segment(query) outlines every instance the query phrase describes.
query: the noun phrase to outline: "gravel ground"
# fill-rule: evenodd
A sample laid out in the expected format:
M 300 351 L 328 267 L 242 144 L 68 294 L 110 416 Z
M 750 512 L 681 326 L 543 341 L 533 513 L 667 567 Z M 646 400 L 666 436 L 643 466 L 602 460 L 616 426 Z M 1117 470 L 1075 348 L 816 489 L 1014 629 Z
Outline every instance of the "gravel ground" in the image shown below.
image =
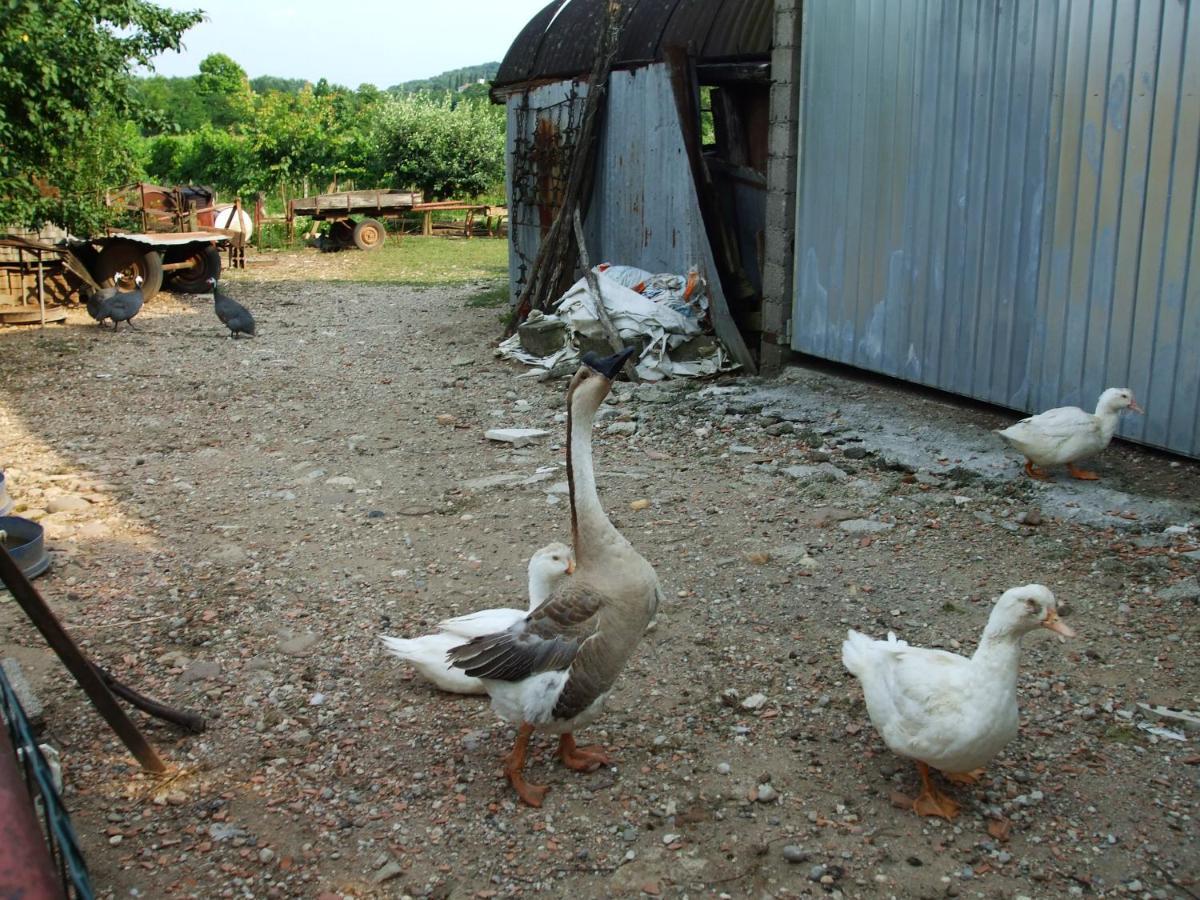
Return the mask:
M 414 634 L 447 615 L 523 601 L 525 560 L 533 549 L 568 532 L 562 445 L 564 382 L 538 383 L 492 357 L 498 311 L 467 307 L 473 289 L 351 283 L 354 256 L 304 254 L 246 272 L 232 291 L 257 314 L 259 339 L 226 340 L 206 298 L 156 298 L 129 333 L 105 334 L 79 311 L 61 328 L 1 331 L 0 457 L 21 510 L 45 523 L 56 565 L 37 585 L 89 652 L 147 694 L 203 712 L 210 728 L 198 737 L 137 716 L 173 768 L 165 783 L 140 773 L 10 604 L 0 604 L 0 656 L 17 656 L 46 704 L 46 738 L 61 749 L 69 802 L 101 897 L 186 897 L 805 896 L 1194 898 L 1198 896 L 1199 735 L 1148 715 L 1138 703 L 1200 706 L 1196 645 L 1200 531 L 1139 515 L 1099 529 L 1042 510 L 1037 486 L 1015 477 L 984 477 L 948 457 L 900 462 L 859 439 L 864 421 L 902 414 L 986 432 L 1004 418 L 872 381 L 799 368 L 775 385 L 729 378 L 718 385 L 618 386 L 597 431 L 597 471 L 611 519 L 656 567 L 669 600 L 617 687 L 606 715 L 580 738 L 610 747 L 617 766 L 588 776 L 565 771 L 542 741 L 528 775 L 552 787 L 542 811 L 518 807 L 499 770 L 513 736 L 480 699 L 439 696 L 378 649 L 377 633 Z M 1026 638 L 1020 682 L 1022 730 L 975 788 L 957 789 L 966 811 L 953 825 L 898 808 L 915 790 L 915 771 L 888 752 L 869 725 L 858 686 L 839 664 L 846 626 L 969 653 L 999 592 L 1033 580 L 1052 587 L 1080 636 L 1068 644 L 1042 632 Z M 1178 509 L 1197 510 L 1197 467 L 1122 445 L 1101 460 L 1105 487 L 1167 496 Z M 761 392 L 787 386 L 826 398 L 820 407 L 774 411 Z M 484 440 L 485 429 L 544 426 L 552 434 L 520 449 Z

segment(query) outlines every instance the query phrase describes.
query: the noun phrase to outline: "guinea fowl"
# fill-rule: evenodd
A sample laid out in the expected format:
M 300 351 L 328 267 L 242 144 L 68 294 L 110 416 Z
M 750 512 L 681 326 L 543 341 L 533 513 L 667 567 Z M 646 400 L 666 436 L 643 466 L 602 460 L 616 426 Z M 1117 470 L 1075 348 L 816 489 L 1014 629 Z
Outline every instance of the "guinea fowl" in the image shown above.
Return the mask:
M 105 302 L 119 292 L 119 286 L 112 287 L 95 290 L 87 287 L 86 308 L 88 313 L 100 326 L 104 328 L 104 319 L 108 317 L 103 312 Z M 119 282 L 121 275 L 117 272 L 114 276 L 114 280 Z
M 611 523 L 599 503 L 592 463 L 592 428 L 597 411 L 633 349 L 603 359 L 592 353 L 585 354 L 567 392 L 569 444 L 567 457 L 576 570 L 542 605 L 505 630 L 479 637 L 449 651 L 451 664 L 480 679 L 491 697 L 493 710 L 503 719 L 519 726 L 518 738 L 505 763 L 505 773 L 523 803 L 539 807 L 548 788 L 526 782 L 521 774 L 534 730 L 560 734 L 558 753 L 566 767 L 586 773 L 610 763 L 600 747 L 577 747 L 572 733 L 595 719 L 657 609 L 661 593 L 654 570 Z
M 98 320 L 109 317 L 114 322 L 113 329 L 115 334 L 120 322 L 128 322 L 130 328 L 135 329 L 131 321 L 142 309 L 144 302 L 144 298 L 141 286 L 143 282 L 142 276 L 138 275 L 135 279 L 135 290 L 126 292 L 117 292 L 103 301 L 100 306 L 101 315 Z
M 481 694 L 486 692 L 481 682 L 451 665 L 447 660 L 447 652 L 467 640 L 507 628 L 541 605 L 550 595 L 559 582 L 575 569 L 570 549 L 561 543 L 553 543 L 533 553 L 528 565 L 528 609 L 497 608 L 477 611 L 440 622 L 435 633 L 413 638 L 398 638 L 380 635 L 386 651 L 411 665 L 420 675 L 442 690 L 462 694 Z
M 230 331 L 230 337 L 236 338 L 240 333 L 255 337 L 255 321 L 252 315 L 246 308 L 224 292 L 216 279 L 211 277 L 207 280 L 213 289 L 214 307 L 217 317 Z

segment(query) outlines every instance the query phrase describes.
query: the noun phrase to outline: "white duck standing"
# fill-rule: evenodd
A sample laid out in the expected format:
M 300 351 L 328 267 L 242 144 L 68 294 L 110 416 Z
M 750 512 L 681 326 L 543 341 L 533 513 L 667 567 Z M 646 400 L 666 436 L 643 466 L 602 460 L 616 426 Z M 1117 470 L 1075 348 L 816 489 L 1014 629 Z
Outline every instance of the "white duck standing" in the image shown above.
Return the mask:
M 1036 467 L 1066 464 L 1069 472 L 1075 479 L 1098 480 L 1096 473 L 1078 468 L 1075 462 L 1096 455 L 1109 445 L 1117 426 L 1120 412 L 1126 408 L 1139 413 L 1143 412 L 1134 399 L 1132 391 L 1127 388 L 1109 388 L 1101 394 L 1094 415 L 1076 407 L 1055 408 L 1024 419 L 997 433 L 1026 457 L 1025 471 L 1031 477 L 1041 480 L 1050 480 L 1049 473 Z
M 559 734 L 559 757 L 568 768 L 586 773 L 610 762 L 600 747 L 577 747 L 572 733 L 595 719 L 656 610 L 661 593 L 654 570 L 610 522 L 600 504 L 592 464 L 591 432 L 596 412 L 611 389 L 612 383 L 633 350 L 628 349 L 605 359 L 586 353 L 568 388 L 568 468 L 576 571 L 544 604 L 506 630 L 474 639 L 450 652 L 453 664 L 482 679 L 498 716 L 518 726 L 518 739 L 505 764 L 505 774 L 523 802 L 540 807 L 547 787 L 526 782 L 522 774 L 530 740 L 535 730 Z
M 472 638 L 506 629 L 542 604 L 562 580 L 574 571 L 574 563 L 569 547 L 556 541 L 536 551 L 528 561 L 529 610 L 500 608 L 483 610 L 439 622 L 437 633 L 407 639 L 380 635 L 386 651 L 408 663 L 422 676 L 442 690 L 462 694 L 482 694 L 487 692 L 479 680 L 450 665 L 447 659 L 448 651 Z
M 929 775 L 930 767 L 939 770 L 955 783 L 974 783 L 985 765 L 1018 733 L 1018 711 L 1016 689 L 1021 636 L 1042 626 L 1070 638 L 1075 633 L 1059 618 L 1053 593 L 1042 585 L 1032 584 L 1008 590 L 996 601 L 976 651 L 970 659 L 945 651 L 912 647 L 889 632 L 887 641 L 875 640 L 851 629 L 841 648 L 844 666 L 861 681 L 870 720 L 889 748 L 897 754 L 915 760 L 923 790 L 912 806 L 919 815 L 955 818 L 959 805 L 935 786 Z

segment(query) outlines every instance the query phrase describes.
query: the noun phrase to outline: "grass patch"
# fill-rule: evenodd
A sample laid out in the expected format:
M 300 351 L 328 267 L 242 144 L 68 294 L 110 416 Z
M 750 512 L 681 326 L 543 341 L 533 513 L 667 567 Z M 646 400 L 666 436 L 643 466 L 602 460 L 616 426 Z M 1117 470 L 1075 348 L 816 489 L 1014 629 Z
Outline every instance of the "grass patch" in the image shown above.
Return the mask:
M 1138 743 L 1138 733 L 1136 729 L 1131 726 L 1118 724 L 1109 726 L 1103 734 L 1103 738 L 1108 741 L 1124 744 L 1129 744 Z
M 398 241 L 392 236 L 381 250 L 366 252 L 350 250 L 340 252 L 351 260 L 344 278 L 348 280 L 426 287 L 467 284 L 483 281 L 492 284 L 508 281 L 507 241 L 487 238 L 461 239 L 442 237 L 406 236 Z
M 507 282 L 487 289 L 482 292 L 471 297 L 467 302 L 467 307 L 474 308 L 497 308 L 507 305 L 509 301 L 509 288 Z

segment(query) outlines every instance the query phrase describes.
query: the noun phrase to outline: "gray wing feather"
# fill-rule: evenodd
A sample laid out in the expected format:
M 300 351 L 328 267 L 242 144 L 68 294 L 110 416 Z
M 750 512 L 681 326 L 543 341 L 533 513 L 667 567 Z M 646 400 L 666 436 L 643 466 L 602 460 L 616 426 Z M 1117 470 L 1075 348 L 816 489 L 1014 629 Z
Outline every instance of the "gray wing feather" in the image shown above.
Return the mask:
M 585 641 L 596 631 L 600 600 L 584 591 L 569 589 L 552 597 L 527 616 L 505 631 L 476 638 L 448 651 L 448 659 L 453 666 L 464 669 L 469 676 L 504 681 L 517 681 L 546 671 L 564 671 L 570 668 Z

